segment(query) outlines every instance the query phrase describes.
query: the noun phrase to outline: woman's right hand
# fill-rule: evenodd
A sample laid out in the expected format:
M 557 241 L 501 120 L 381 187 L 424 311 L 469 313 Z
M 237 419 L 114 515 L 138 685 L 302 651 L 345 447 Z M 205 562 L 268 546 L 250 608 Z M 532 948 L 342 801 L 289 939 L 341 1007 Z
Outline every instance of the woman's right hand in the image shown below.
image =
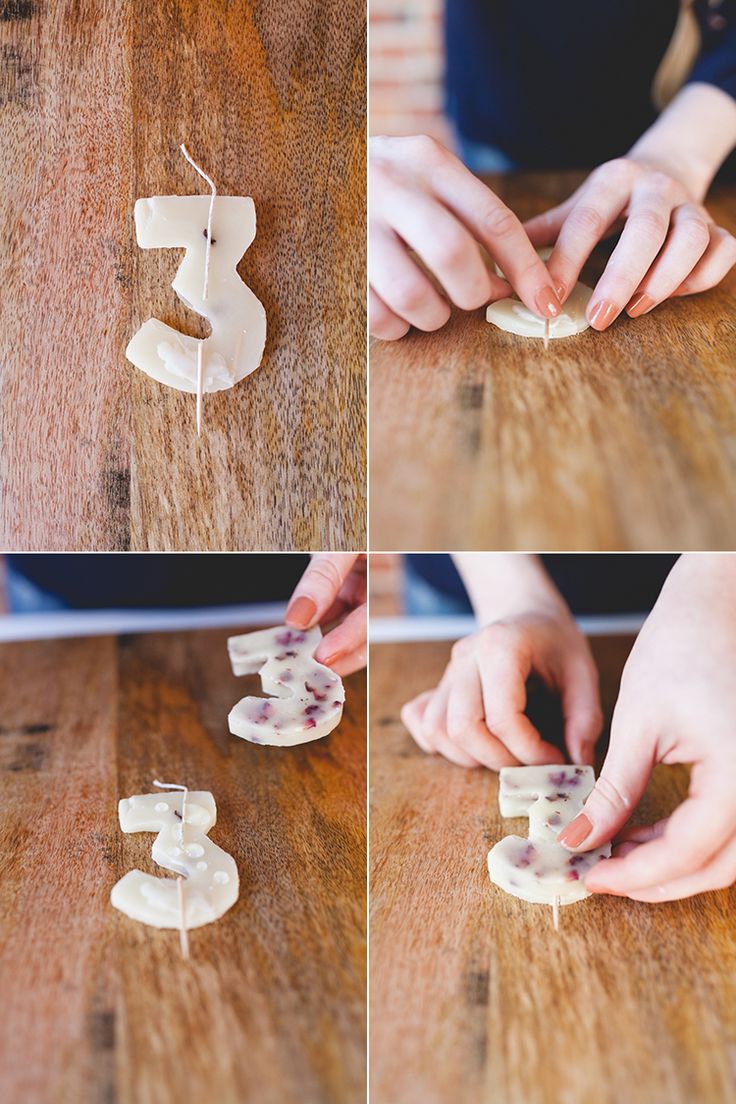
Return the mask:
M 426 136 L 372 138 L 370 144 L 369 234 L 370 328 L 372 335 L 385 340 L 399 339 L 413 326 L 429 332 L 444 326 L 450 315 L 450 301 L 468 311 L 516 293 L 529 309 L 544 319 L 556 317 L 562 308 L 546 267 L 539 258 L 518 218 L 499 198 L 440 143 Z M 489 270 L 478 244 L 482 245 L 505 273 L 508 283 Z M 413 251 L 445 291 L 446 300 L 411 256 Z
M 603 725 L 598 686 L 598 676 L 588 644 L 568 611 L 561 606 L 534 610 L 502 618 L 454 644 L 451 659 L 437 688 L 423 693 L 405 705 L 400 716 L 418 745 L 428 753 L 439 754 L 464 767 L 484 766 L 494 770 L 522 764 L 547 764 L 565 761 L 559 749 L 545 742 L 524 712 L 527 702 L 526 681 L 533 672 L 542 678 L 546 685 L 560 693 L 565 724 L 565 739 L 571 762 L 592 764 L 595 744 Z

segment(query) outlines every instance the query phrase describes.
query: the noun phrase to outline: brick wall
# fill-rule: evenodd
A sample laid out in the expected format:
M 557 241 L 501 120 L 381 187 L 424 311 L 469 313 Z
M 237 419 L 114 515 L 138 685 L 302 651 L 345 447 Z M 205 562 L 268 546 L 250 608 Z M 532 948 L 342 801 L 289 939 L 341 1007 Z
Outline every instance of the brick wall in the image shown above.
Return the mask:
M 372 553 L 369 558 L 370 609 L 371 617 L 380 617 L 397 616 L 404 612 L 403 605 L 403 555 L 395 553 Z
M 449 129 L 442 115 L 443 77 L 442 0 L 369 0 L 369 129 L 372 134 L 405 135 L 419 133 L 428 133 L 449 144 Z

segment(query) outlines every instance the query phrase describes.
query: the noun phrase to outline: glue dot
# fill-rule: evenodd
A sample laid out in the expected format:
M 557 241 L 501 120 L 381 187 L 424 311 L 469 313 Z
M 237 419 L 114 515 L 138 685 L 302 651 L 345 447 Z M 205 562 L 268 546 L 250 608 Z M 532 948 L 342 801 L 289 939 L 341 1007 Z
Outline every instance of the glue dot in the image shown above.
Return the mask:
M 186 849 L 187 854 L 192 857 L 201 857 L 204 853 L 204 848 L 200 845 L 196 843 L 192 843 L 187 846 Z
M 155 804 L 155 811 L 159 812 L 168 811 L 169 807 L 168 803 L 162 801 Z
M 225 884 L 229 882 L 230 878 L 229 874 L 223 871 L 216 871 L 213 876 L 214 881 L 219 884 Z
M 202 861 L 198 861 L 196 865 L 196 869 L 203 871 L 207 870 L 208 866 L 207 862 Z

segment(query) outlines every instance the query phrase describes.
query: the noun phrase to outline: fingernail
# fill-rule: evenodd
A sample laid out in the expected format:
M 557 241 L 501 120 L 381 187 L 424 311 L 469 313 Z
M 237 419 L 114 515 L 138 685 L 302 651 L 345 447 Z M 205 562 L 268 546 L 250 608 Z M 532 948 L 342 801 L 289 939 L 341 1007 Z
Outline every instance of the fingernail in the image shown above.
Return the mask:
M 338 657 L 340 653 L 333 653 L 326 657 L 321 656 L 318 651 L 315 655 L 317 662 L 325 666 L 330 667 Z
M 591 326 L 599 332 L 605 330 L 612 322 L 619 313 L 620 309 L 615 303 L 605 300 L 601 300 L 588 310 L 588 319 Z
M 561 831 L 557 837 L 557 842 L 568 848 L 575 848 L 581 845 L 590 834 L 593 826 L 592 823 L 585 813 L 581 813 L 575 818 Z
M 625 310 L 630 317 L 635 318 L 651 310 L 656 304 L 655 300 L 645 293 L 641 292 L 633 297 Z
M 563 303 L 565 298 L 566 292 L 566 288 L 564 284 L 560 283 L 555 288 L 556 294 L 561 304 Z
M 299 628 L 307 628 L 311 623 L 316 613 L 317 608 L 315 603 L 312 599 L 305 596 L 300 596 L 293 599 L 288 605 L 285 619 L 287 623 Z
M 547 286 L 540 291 L 537 295 L 535 301 L 538 310 L 543 317 L 553 318 L 558 316 L 561 308 L 555 292 L 551 286 Z

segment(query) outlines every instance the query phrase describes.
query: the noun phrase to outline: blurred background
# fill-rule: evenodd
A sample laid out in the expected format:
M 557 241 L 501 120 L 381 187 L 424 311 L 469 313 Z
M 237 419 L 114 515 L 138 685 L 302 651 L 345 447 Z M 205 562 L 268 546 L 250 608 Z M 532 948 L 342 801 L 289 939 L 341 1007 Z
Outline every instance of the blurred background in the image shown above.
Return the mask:
M 0 640 L 170 630 L 186 628 L 275 623 L 282 621 L 288 599 L 310 558 L 305 554 L 204 553 L 200 554 L 114 553 L 9 554 L 0 558 Z
M 424 639 L 453 639 L 471 632 L 476 628 L 474 615 L 451 554 L 421 554 L 375 553 L 370 556 L 370 643 Z M 638 631 L 678 556 L 674 554 L 571 554 L 542 554 L 541 560 L 585 632 L 589 634 L 629 633 Z M 489 572 L 493 570 L 494 553 L 475 553 L 486 560 Z
M 369 133 L 389 135 L 428 134 L 448 145 L 452 145 L 451 129 L 443 115 L 444 48 L 443 43 L 443 0 L 371 0 L 369 15 Z

